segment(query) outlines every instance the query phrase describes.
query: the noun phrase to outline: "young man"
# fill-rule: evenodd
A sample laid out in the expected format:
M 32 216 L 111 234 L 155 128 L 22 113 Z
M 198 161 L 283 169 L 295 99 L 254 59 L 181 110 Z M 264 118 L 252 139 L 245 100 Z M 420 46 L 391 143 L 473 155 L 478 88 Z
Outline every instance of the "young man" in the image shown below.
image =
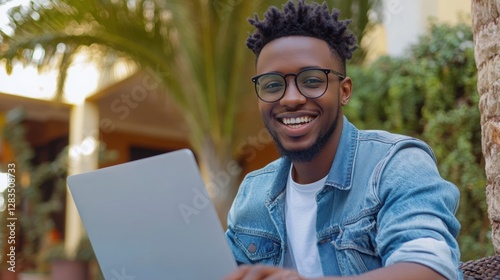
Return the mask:
M 227 239 L 239 264 L 246 264 L 224 279 L 339 279 L 334 276 L 345 276 L 349 279 L 460 279 L 459 250 L 456 239 L 460 226 L 454 215 L 459 201 L 458 189 L 439 175 L 431 149 L 424 143 L 416 139 L 381 131 L 359 131 L 343 116 L 342 109 L 351 97 L 353 82 L 346 74 L 345 63 L 356 47 L 356 39 L 347 28 L 349 21 L 339 21 L 337 9 L 330 13 L 326 4 L 307 4 L 300 0 L 296 3 L 288 2 L 282 10 L 271 7 L 261 22 L 257 16 L 249 21 L 257 30 L 247 39 L 247 46 L 257 55 L 255 86 L 262 119 L 274 139 L 282 157 L 263 168 L 247 175 L 241 185 L 228 217 Z

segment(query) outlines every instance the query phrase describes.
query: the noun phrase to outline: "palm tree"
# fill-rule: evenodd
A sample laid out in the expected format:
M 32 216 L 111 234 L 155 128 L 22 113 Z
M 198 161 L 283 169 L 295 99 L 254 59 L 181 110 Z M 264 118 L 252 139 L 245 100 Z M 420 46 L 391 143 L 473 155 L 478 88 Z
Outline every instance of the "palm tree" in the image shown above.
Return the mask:
M 500 196 L 498 193 L 500 189 L 500 103 L 499 95 L 500 91 L 499 83 L 500 79 L 499 63 L 500 51 L 500 23 L 498 20 L 498 13 L 500 13 L 500 5 L 498 0 L 472 0 L 472 13 L 475 48 L 475 53 L 476 63 L 478 70 L 478 89 L 480 96 L 480 103 L 479 107 L 481 115 L 482 138 L 483 154 L 485 158 L 487 183 L 486 192 L 489 216 L 492 224 L 492 235 L 493 245 L 497 254 L 500 254 Z
M 86 48 L 97 57 L 109 56 L 122 57 L 139 68 L 152 70 L 165 88 L 183 110 L 185 119 L 190 127 L 189 141 L 198 157 L 202 170 L 206 174 L 222 174 L 226 179 L 222 184 L 213 180 L 216 176 L 208 176 L 210 191 L 215 194 L 213 200 L 223 221 L 233 197 L 240 171 L 236 153 L 243 139 L 256 132 L 238 130 L 238 109 L 242 104 L 242 97 L 253 94 L 249 79 L 253 70 L 253 54 L 243 46 L 250 27 L 246 20 L 256 12 L 261 16 L 264 9 L 273 4 L 279 6 L 286 0 L 262 1 L 224 0 L 172 0 L 168 1 L 154 0 L 48 0 L 32 2 L 29 6 L 12 9 L 9 14 L 13 30 L 10 35 L 0 31 L 0 59 L 6 59 L 7 70 L 11 72 L 14 61 L 35 64 L 42 68 L 57 64 L 59 71 L 57 96 L 61 98 L 67 71 L 77 53 Z M 355 30 L 363 30 L 367 25 L 366 16 L 369 5 L 350 5 L 347 16 L 359 14 Z M 35 52 L 44 54 L 35 56 Z

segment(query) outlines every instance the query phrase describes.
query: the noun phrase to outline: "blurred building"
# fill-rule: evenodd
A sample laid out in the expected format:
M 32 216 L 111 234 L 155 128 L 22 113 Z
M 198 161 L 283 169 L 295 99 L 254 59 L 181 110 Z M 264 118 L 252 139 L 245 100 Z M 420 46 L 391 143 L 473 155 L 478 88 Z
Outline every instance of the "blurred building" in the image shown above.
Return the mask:
M 419 36 L 426 34 L 429 28 L 430 21 L 435 21 L 441 23 L 455 24 L 461 21 L 470 22 L 471 0 L 383 0 L 382 10 L 378 15 L 374 14 L 371 15 L 372 19 L 380 22 L 373 31 L 367 34 L 363 39 L 362 45 L 368 47 L 368 61 L 372 61 L 381 55 L 402 56 L 409 46 L 417 42 Z

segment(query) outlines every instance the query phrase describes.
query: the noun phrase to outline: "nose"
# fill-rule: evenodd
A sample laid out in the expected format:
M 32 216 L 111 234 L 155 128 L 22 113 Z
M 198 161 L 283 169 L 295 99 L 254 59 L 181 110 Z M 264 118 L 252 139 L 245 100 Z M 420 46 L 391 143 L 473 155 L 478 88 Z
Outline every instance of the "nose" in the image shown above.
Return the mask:
M 287 77 L 287 85 L 286 90 L 283 97 L 280 100 L 280 105 L 287 107 L 294 108 L 298 106 L 302 105 L 307 102 L 307 98 L 303 95 L 300 92 L 295 82 L 294 77 Z

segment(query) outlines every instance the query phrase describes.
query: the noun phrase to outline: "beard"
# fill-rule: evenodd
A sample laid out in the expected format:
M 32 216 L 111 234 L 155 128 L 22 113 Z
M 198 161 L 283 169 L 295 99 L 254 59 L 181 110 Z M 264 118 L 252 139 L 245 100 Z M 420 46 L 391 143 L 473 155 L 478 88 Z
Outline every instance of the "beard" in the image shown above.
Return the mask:
M 283 157 L 287 158 L 293 162 L 311 162 L 322 150 L 325 146 L 328 141 L 331 137 L 337 127 L 338 120 L 340 112 L 340 104 L 337 107 L 337 113 L 333 123 L 328 130 L 324 133 L 319 135 L 317 140 L 314 144 L 307 148 L 299 150 L 289 150 L 284 147 L 278 137 L 275 131 L 271 131 L 266 125 L 267 129 L 272 137 L 279 152 Z

